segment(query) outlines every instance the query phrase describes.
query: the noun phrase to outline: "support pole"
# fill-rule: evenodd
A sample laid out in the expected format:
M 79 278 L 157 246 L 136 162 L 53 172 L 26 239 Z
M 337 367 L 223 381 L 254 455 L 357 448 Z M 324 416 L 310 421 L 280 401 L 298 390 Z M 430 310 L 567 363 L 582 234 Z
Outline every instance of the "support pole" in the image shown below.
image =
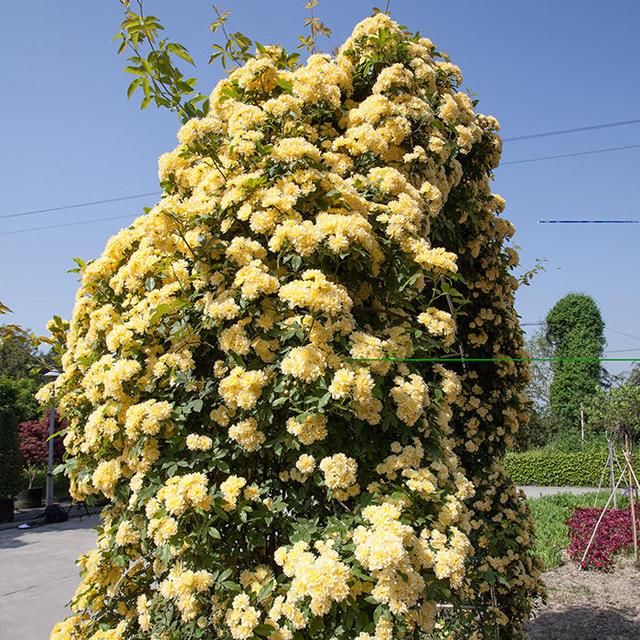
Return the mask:
M 55 407 L 52 405 L 49 410 L 49 429 L 48 452 L 48 463 L 46 481 L 45 506 L 48 507 L 54 504 L 54 484 L 53 479 L 54 457 L 54 442 L 53 435 L 55 432 Z
M 616 493 L 614 489 L 615 481 L 614 458 L 614 452 L 612 439 L 608 439 L 608 444 L 609 454 L 608 460 L 610 471 L 610 483 L 611 489 L 613 496 L 613 500 L 614 508 L 618 508 L 617 507 Z
M 636 523 L 635 502 L 635 475 L 632 468 L 632 456 L 628 436 L 625 439 L 625 452 L 624 456 L 627 464 L 629 478 L 630 500 L 630 507 L 634 553 L 634 559 L 637 564 L 638 560 L 638 539 Z
M 51 403 L 49 410 L 49 428 L 48 451 L 48 459 L 45 496 L 45 507 L 51 507 L 54 503 L 54 484 L 53 480 L 54 458 L 54 442 L 53 435 L 55 432 L 55 421 L 56 411 L 55 394 L 52 394 Z M 44 374 L 44 377 L 48 379 L 53 382 L 60 374 L 58 371 L 52 370 Z

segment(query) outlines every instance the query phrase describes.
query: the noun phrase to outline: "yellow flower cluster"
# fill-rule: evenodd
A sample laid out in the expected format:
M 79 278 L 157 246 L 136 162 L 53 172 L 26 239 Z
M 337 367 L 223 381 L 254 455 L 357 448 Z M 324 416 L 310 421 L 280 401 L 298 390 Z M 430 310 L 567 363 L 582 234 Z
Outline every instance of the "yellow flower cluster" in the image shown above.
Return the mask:
M 332 316 L 336 316 L 350 310 L 352 302 L 348 294 L 344 288 L 331 282 L 320 270 L 307 270 L 302 275 L 302 279 L 294 280 L 281 288 L 278 295 L 280 299 L 284 301 L 292 308 L 302 308 L 317 313 L 325 313 Z
M 232 605 L 227 611 L 225 615 L 225 621 L 230 631 L 233 638 L 237 640 L 244 640 L 251 637 L 255 628 L 259 623 L 260 619 L 260 614 L 258 610 L 251 606 L 249 596 L 243 593 L 235 596 L 233 600 Z
M 227 406 L 234 410 L 237 406 L 243 409 L 252 409 L 256 404 L 261 394 L 263 389 L 268 383 L 268 376 L 264 371 L 254 370 L 247 371 L 243 367 L 237 366 L 227 376 L 220 381 L 219 388 L 220 394 Z
M 223 508 L 228 511 L 235 509 L 237 504 L 237 500 L 240 495 L 242 489 L 246 484 L 246 478 L 231 475 L 225 481 L 221 483 L 220 488 L 224 501 Z
M 418 538 L 412 527 L 399 521 L 403 510 L 398 504 L 386 502 L 378 506 L 369 506 L 363 510 L 363 519 L 370 524 L 356 528 L 353 536 L 356 557 L 363 567 L 371 571 L 376 581 L 370 595 L 377 601 L 388 606 L 390 611 L 396 615 L 403 615 L 420 608 L 429 601 L 418 602 L 425 597 L 425 581 L 419 570 L 433 566 L 432 554 L 425 544 L 423 536 L 429 532 L 426 528 Z M 429 630 L 433 625 L 433 616 L 422 621 L 422 630 Z
M 346 456 L 342 452 L 332 456 L 326 457 L 321 460 L 319 466 L 324 475 L 324 480 L 326 485 L 338 500 L 344 500 L 348 498 L 359 494 L 360 488 L 357 482 L 357 474 L 358 466 L 355 460 Z
M 131 522 L 125 520 L 119 523 L 115 536 L 115 541 L 117 545 L 122 546 L 134 545 L 140 541 L 140 533 Z
M 284 574 L 293 579 L 285 600 L 276 600 L 270 612 L 270 617 L 276 621 L 283 616 L 288 617 L 295 624 L 296 616 L 291 616 L 289 609 L 299 609 L 301 601 L 309 599 L 308 605 L 312 615 L 321 616 L 327 614 L 334 602 L 341 602 L 349 596 L 349 580 L 351 576 L 349 568 L 339 560 L 339 556 L 330 542 L 318 541 L 314 545 L 318 555 L 314 555 L 306 542 L 298 542 L 289 549 L 282 547 L 275 552 L 275 562 L 282 567 Z
M 435 337 L 443 337 L 443 346 L 450 346 L 455 341 L 455 322 L 451 315 L 448 313 L 433 307 L 429 307 L 425 312 L 421 313 L 418 317 L 418 321 L 425 326 L 428 332 Z
M 391 389 L 391 395 L 397 406 L 396 412 L 399 419 L 410 426 L 414 426 L 419 419 L 423 415 L 425 408 L 430 404 L 429 395 L 429 390 L 423 378 L 418 374 L 411 374 L 408 379 L 397 377 L 394 381 L 396 385 Z
M 167 516 L 158 518 L 151 517 L 149 523 L 148 531 L 154 542 L 158 546 L 160 546 L 171 539 L 178 532 L 178 523 L 174 518 Z M 154 514 L 157 509 L 153 509 Z M 154 503 L 150 503 L 154 506 Z
M 251 452 L 256 451 L 266 439 L 264 433 L 258 429 L 256 418 L 249 418 L 237 423 L 229 428 L 229 437 L 240 445 L 244 450 Z
M 327 419 L 323 414 L 306 415 L 302 421 L 296 418 L 289 418 L 286 425 L 287 431 L 298 438 L 303 445 L 310 445 L 314 442 L 324 440 L 327 436 Z
M 381 401 L 373 395 L 375 383 L 369 368 L 360 367 L 354 370 L 343 368 L 337 370 L 329 387 L 329 392 L 334 399 L 350 399 L 349 403 L 356 417 L 373 425 L 378 424 L 383 406 Z M 370 368 L 379 369 L 381 364 L 373 362 Z
M 167 577 L 159 584 L 159 590 L 162 596 L 168 600 L 174 600 L 176 606 L 180 612 L 183 621 L 189 621 L 196 617 L 200 611 L 200 604 L 197 595 L 209 590 L 214 582 L 211 573 L 203 570 L 195 571 L 184 569 L 179 563 L 172 567 Z
M 273 571 L 268 565 L 259 565 L 253 570 L 246 570 L 242 572 L 239 579 L 241 585 L 257 596 L 266 583 L 273 579 Z
M 102 461 L 98 464 L 92 475 L 92 482 L 97 489 L 103 492 L 106 497 L 114 497 L 114 492 L 116 484 L 122 475 L 122 466 L 119 460 L 114 459 Z
M 213 440 L 209 437 L 205 435 L 189 434 L 186 440 L 186 444 L 188 449 L 194 451 L 206 451 L 210 450 L 213 445 Z
M 134 440 L 142 433 L 149 435 L 155 435 L 160 431 L 163 421 L 167 420 L 171 415 L 171 405 L 164 401 L 160 402 L 152 400 L 133 405 L 126 410 L 125 426 L 126 434 L 129 439 Z
M 181 476 L 175 476 L 167 480 L 162 488 L 157 492 L 156 497 L 158 501 L 163 503 L 167 511 L 173 515 L 181 515 L 189 508 L 209 510 L 212 503 L 211 497 L 208 493 L 208 482 L 206 476 L 201 473 L 191 473 Z
M 315 345 L 311 344 L 293 348 L 283 359 L 280 366 L 283 373 L 294 377 L 308 383 L 312 382 L 323 375 L 327 367 L 327 361 L 325 353 L 322 349 Z

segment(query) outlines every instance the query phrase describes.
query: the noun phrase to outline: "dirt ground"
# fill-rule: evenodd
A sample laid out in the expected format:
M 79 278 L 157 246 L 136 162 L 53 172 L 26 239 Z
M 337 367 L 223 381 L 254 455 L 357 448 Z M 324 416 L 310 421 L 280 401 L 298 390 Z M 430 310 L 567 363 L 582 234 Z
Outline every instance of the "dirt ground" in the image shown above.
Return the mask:
M 548 591 L 548 604 L 539 606 L 536 617 L 528 624 L 527 629 L 531 640 L 640 640 L 640 572 L 629 559 L 620 559 L 613 574 L 593 571 L 579 571 L 574 563 L 570 562 L 543 575 Z

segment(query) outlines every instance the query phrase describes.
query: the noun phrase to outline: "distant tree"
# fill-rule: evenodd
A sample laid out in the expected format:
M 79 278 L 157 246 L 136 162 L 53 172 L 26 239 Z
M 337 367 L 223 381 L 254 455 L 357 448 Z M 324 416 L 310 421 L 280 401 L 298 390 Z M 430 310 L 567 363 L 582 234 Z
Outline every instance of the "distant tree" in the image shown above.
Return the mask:
M 518 449 L 525 450 L 545 446 L 554 433 L 554 423 L 549 406 L 549 389 L 552 377 L 551 363 L 545 358 L 550 358 L 553 354 L 553 349 L 547 340 L 544 329 L 541 329 L 526 342 L 526 351 L 532 359 L 529 366 L 530 382 L 527 388 L 527 392 L 531 405 L 531 412 L 529 422 L 521 426 L 516 437 L 516 445 Z
M 52 339 L 45 340 L 52 345 L 47 353 L 43 353 L 40 348 L 43 341 L 30 330 L 15 324 L 0 324 L 0 383 L 13 389 L 14 404 L 12 408 L 19 422 L 38 420 L 42 413 L 39 404 L 35 399 L 36 392 L 42 387 L 46 380 L 43 374 L 47 371 L 59 368 L 59 357 Z M 0 302 L 0 315 L 12 312 Z M 63 327 L 64 323 L 60 321 L 59 326 Z M 52 331 L 57 326 L 51 325 Z
M 530 399 L 535 410 L 542 413 L 549 409 L 549 392 L 553 374 L 551 362 L 547 359 L 553 357 L 553 348 L 547 339 L 545 329 L 540 329 L 526 342 L 526 349 L 532 359 L 530 363 L 529 369 L 531 380 L 527 390 Z
M 618 435 L 627 436 L 635 442 L 640 434 L 640 386 L 636 385 L 629 376 L 626 381 L 614 387 L 604 390 L 600 388 L 586 405 L 586 412 L 590 430 L 597 431 L 603 431 L 610 435 Z
M 15 496 L 20 487 L 21 480 L 22 460 L 19 449 L 18 430 L 18 422 L 15 411 L 16 399 L 16 392 L 14 386 L 7 382 L 0 381 L 0 499 L 11 498 Z
M 601 386 L 604 373 L 600 361 L 605 343 L 603 322 L 600 311 L 595 301 L 588 295 L 577 293 L 570 293 L 559 300 L 547 315 L 546 337 L 553 349 L 553 357 L 563 359 L 552 363 L 552 378 L 549 390 L 549 398 L 551 413 L 562 429 L 577 427 L 580 417 L 580 407 L 588 401 Z
M 32 332 L 14 324 L 0 325 L 0 375 L 13 379 L 29 377 L 33 368 L 36 363 L 38 339 Z
M 628 382 L 633 385 L 640 386 L 640 364 L 635 364 L 632 369 L 629 375 Z
M 0 325 L 0 383 L 12 389 L 13 404 L 12 409 L 18 421 L 36 420 L 42 414 L 38 403 L 35 399 L 35 394 L 46 381 L 42 374 L 48 367 L 48 362 L 38 351 L 39 340 L 32 332 L 14 324 Z
M 35 398 L 35 395 L 42 385 L 42 383 L 36 380 L 27 378 L 22 378 L 15 380 L 8 378 L 0 377 L 0 385 L 12 389 L 13 397 L 14 398 L 12 408 L 19 422 L 37 420 L 42 414 L 42 410 L 39 404 Z

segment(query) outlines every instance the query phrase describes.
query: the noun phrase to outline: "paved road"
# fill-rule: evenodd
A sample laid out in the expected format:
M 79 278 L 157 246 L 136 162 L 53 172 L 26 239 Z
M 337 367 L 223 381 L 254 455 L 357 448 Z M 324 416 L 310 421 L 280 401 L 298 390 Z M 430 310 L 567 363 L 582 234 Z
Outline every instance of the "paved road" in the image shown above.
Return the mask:
M 597 492 L 597 488 L 593 487 L 557 487 L 553 486 L 549 487 L 533 486 L 522 486 L 518 488 L 523 490 L 528 498 L 537 498 L 543 496 L 554 495 L 564 493 L 569 493 L 573 495 L 580 495 Z M 601 493 L 607 493 L 609 488 L 605 487 L 604 489 L 601 489 Z
M 11 529 L 0 532 L 0 640 L 46 640 L 53 625 L 67 615 L 65 606 L 72 596 L 78 582 L 78 569 L 74 563 L 78 556 L 92 548 L 95 542 L 95 532 L 91 529 L 98 524 L 98 515 L 80 520 L 73 520 L 63 523 L 30 530 Z

